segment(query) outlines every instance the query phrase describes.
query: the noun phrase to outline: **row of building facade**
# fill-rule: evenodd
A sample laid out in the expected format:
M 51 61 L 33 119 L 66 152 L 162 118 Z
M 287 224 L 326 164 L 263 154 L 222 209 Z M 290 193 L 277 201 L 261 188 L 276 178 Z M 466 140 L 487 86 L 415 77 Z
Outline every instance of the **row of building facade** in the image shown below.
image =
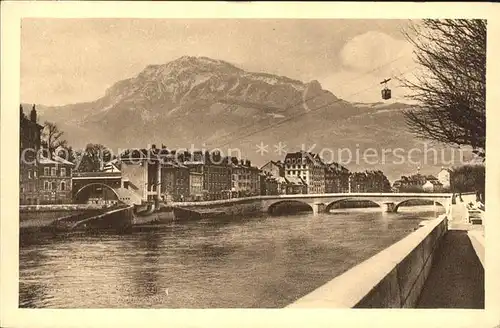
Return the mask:
M 408 176 L 401 176 L 401 178 L 393 182 L 392 190 L 395 192 L 445 192 L 450 190 L 451 174 L 452 170 L 442 167 L 440 171 L 437 174 L 437 176 L 431 175 L 423 175 L 418 172 L 415 174 Z
M 158 198 L 168 201 L 185 201 L 216 200 L 260 195 L 337 193 L 360 192 L 390 192 L 390 183 L 381 171 L 351 173 L 344 167 L 336 163 L 327 164 L 316 154 L 302 152 L 288 153 L 283 161 L 271 161 L 259 168 L 252 165 L 250 161 L 231 157 L 222 157 L 216 153 L 200 152 L 179 154 L 163 147 L 158 149 L 154 145 L 151 149 L 133 150 L 122 154 L 119 159 L 124 180 L 124 187 L 129 188 L 142 195 L 143 199 L 151 200 Z
M 284 161 L 271 161 L 265 164 L 261 169 L 262 171 L 283 183 L 291 182 L 304 186 L 301 190 L 297 187 L 294 193 L 306 193 L 311 194 L 334 193 L 367 192 L 390 192 L 390 183 L 384 174 L 380 171 L 351 172 L 346 168 L 336 162 L 329 164 L 324 162 L 322 158 L 317 154 L 301 151 L 298 152 L 290 153 L 286 155 Z M 288 193 L 286 187 L 280 187 L 280 193 Z
M 92 184 L 94 193 L 85 197 L 89 199 L 114 196 L 102 188 L 103 184 L 115 188 L 124 188 L 141 195 L 142 199 L 154 199 L 160 197 L 166 201 L 189 201 L 212 200 L 263 195 L 294 194 L 308 194 L 391 191 L 387 179 L 381 171 L 352 173 L 344 167 L 336 163 L 327 164 L 316 154 L 301 151 L 287 154 L 283 161 L 271 161 L 259 168 L 255 166 L 248 160 L 244 160 L 233 157 L 222 157 L 219 153 L 199 152 L 190 153 L 186 152 L 178 153 L 165 147 L 127 151 L 105 166 L 104 172 L 73 172 L 76 165 L 54 154 L 44 153 L 42 147 L 42 134 L 43 126 L 37 123 L 37 112 L 34 104 L 28 118 L 20 107 L 20 204 L 53 204 L 72 203 L 86 184 Z
M 235 157 L 224 157 L 206 152 L 185 153 L 179 154 L 164 147 L 157 149 L 154 145 L 151 149 L 135 150 L 121 154 L 118 160 L 124 181 L 124 187 L 135 190 L 151 199 L 159 196 L 166 201 L 192 201 L 226 199 L 230 198 L 254 196 L 262 194 L 262 184 L 263 178 L 260 170 L 247 160 L 241 160 Z

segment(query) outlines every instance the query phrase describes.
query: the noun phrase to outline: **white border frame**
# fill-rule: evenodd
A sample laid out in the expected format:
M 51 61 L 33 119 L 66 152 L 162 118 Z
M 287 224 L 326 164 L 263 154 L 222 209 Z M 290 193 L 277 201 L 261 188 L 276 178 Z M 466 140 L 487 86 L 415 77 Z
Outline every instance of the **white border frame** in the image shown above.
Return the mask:
M 429 327 L 494 327 L 500 325 L 500 296 L 498 282 L 500 275 L 499 246 L 500 218 L 495 214 L 500 213 L 499 196 L 500 177 L 499 173 L 500 151 L 497 151 L 498 137 L 496 124 L 500 123 L 500 53 L 499 49 L 500 5 L 491 3 L 332 3 L 282 3 L 174 2 L 51 2 L 37 1 L 19 2 L 1 2 L 1 194 L 1 229 L 0 304 L 1 308 L 0 325 L 4 327 L 98 327 L 181 326 L 252 327 L 256 326 L 285 327 L 313 326 L 318 327 L 344 326 L 395 327 L 404 326 Z M 20 74 L 20 18 L 25 17 L 67 17 L 77 18 L 94 17 L 175 18 L 373 18 L 381 19 L 439 18 L 444 16 L 454 18 L 486 18 L 488 23 L 487 88 L 487 174 L 486 254 L 486 310 L 326 310 L 322 309 L 312 310 L 289 309 L 273 310 L 256 309 L 162 310 L 114 309 L 82 310 L 18 309 L 18 187 L 18 165 L 12 159 L 18 152 L 17 142 Z

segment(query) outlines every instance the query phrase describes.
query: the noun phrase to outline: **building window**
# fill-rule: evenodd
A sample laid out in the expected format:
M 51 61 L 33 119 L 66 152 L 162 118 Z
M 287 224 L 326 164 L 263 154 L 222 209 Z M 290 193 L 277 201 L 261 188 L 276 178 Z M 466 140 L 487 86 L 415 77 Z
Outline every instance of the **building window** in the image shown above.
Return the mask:
M 44 181 L 44 190 L 50 190 L 50 183 L 48 181 Z
M 32 171 L 30 170 L 28 170 L 28 178 L 31 179 L 32 179 Z
M 56 182 L 52 182 L 51 187 L 52 190 L 57 190 Z
M 56 167 L 52 167 L 51 170 L 51 176 L 56 176 Z
M 66 168 L 62 167 L 64 168 L 61 168 L 60 174 L 62 177 L 66 176 Z
M 47 176 L 49 175 L 49 167 L 44 167 L 44 175 Z
M 34 178 L 37 178 L 37 171 L 35 170 L 34 169 L 33 174 Z
M 66 190 L 65 185 L 66 185 L 64 181 L 62 181 L 61 184 L 61 189 L 60 187 L 61 191 L 65 191 Z

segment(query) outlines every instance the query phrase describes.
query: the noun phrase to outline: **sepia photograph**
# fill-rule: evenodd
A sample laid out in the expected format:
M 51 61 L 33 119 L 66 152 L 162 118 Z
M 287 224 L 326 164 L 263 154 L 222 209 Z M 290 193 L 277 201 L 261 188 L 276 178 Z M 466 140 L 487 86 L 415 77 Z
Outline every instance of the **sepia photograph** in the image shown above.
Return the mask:
M 485 214 L 493 199 L 486 197 L 487 53 L 490 49 L 490 20 L 482 17 L 355 18 L 267 17 L 54 17 L 33 15 L 19 18 L 18 93 L 3 112 L 15 113 L 8 142 L 14 154 L 19 141 L 19 155 L 5 160 L 16 169 L 9 172 L 18 203 L 5 203 L 19 218 L 5 217 L 17 225 L 13 251 L 17 249 L 17 309 L 426 309 L 485 310 L 486 288 L 485 226 L 496 217 Z M 489 156 L 495 156 L 495 145 L 489 146 Z

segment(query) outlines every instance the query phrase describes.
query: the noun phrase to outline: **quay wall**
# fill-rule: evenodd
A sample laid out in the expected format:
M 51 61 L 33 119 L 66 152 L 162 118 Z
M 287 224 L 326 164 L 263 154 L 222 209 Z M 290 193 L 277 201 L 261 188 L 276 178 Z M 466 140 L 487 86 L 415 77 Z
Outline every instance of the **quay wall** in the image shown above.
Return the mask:
M 177 204 L 179 209 L 189 210 L 201 217 L 220 216 L 232 216 L 260 214 L 262 211 L 262 202 L 260 197 L 248 197 L 248 198 L 224 200 L 204 202 L 192 202 L 175 203 L 171 206 L 175 208 Z M 176 215 L 176 219 L 182 218 Z M 174 213 L 179 212 L 174 210 Z
M 406 237 L 315 290 L 286 307 L 290 308 L 411 308 L 415 306 L 430 271 L 435 250 L 448 229 L 446 215 L 442 215 L 436 219 L 430 221 Z
M 19 227 L 21 232 L 33 232 L 43 230 L 52 226 L 58 221 L 62 221 L 74 219 L 81 217 L 91 217 L 105 212 L 109 206 L 96 204 L 58 204 L 56 205 L 24 205 L 20 206 L 19 219 Z
M 259 213 L 262 211 L 262 205 L 260 200 L 247 200 L 249 201 L 233 204 L 219 205 L 218 208 L 220 210 L 226 215 L 232 215 L 230 216 L 239 215 L 247 215 Z
M 253 197 L 236 198 L 219 200 L 207 201 L 185 202 L 174 202 L 170 204 L 171 206 L 188 207 L 212 207 L 218 205 L 230 205 L 248 202 L 249 201 L 260 201 L 266 196 L 251 196 Z
M 52 223 L 61 218 L 66 217 L 69 215 L 79 215 L 90 211 L 76 210 L 78 211 L 64 210 L 60 210 L 58 211 L 47 211 L 37 212 L 33 211 L 25 212 L 20 212 L 19 221 L 19 226 L 22 231 L 26 229 L 33 229 L 37 230 L 46 227 L 50 226 Z
M 89 212 L 94 212 L 103 208 L 103 205 L 93 204 L 56 204 L 52 205 L 19 205 L 19 226 L 22 231 L 38 230 L 51 225 L 58 219 L 72 215 L 80 215 Z
M 94 204 L 54 204 L 50 205 L 19 205 L 20 213 L 33 212 L 38 212 L 36 213 L 45 212 L 62 212 L 77 211 L 88 210 L 101 209 L 106 207 L 108 205 Z

